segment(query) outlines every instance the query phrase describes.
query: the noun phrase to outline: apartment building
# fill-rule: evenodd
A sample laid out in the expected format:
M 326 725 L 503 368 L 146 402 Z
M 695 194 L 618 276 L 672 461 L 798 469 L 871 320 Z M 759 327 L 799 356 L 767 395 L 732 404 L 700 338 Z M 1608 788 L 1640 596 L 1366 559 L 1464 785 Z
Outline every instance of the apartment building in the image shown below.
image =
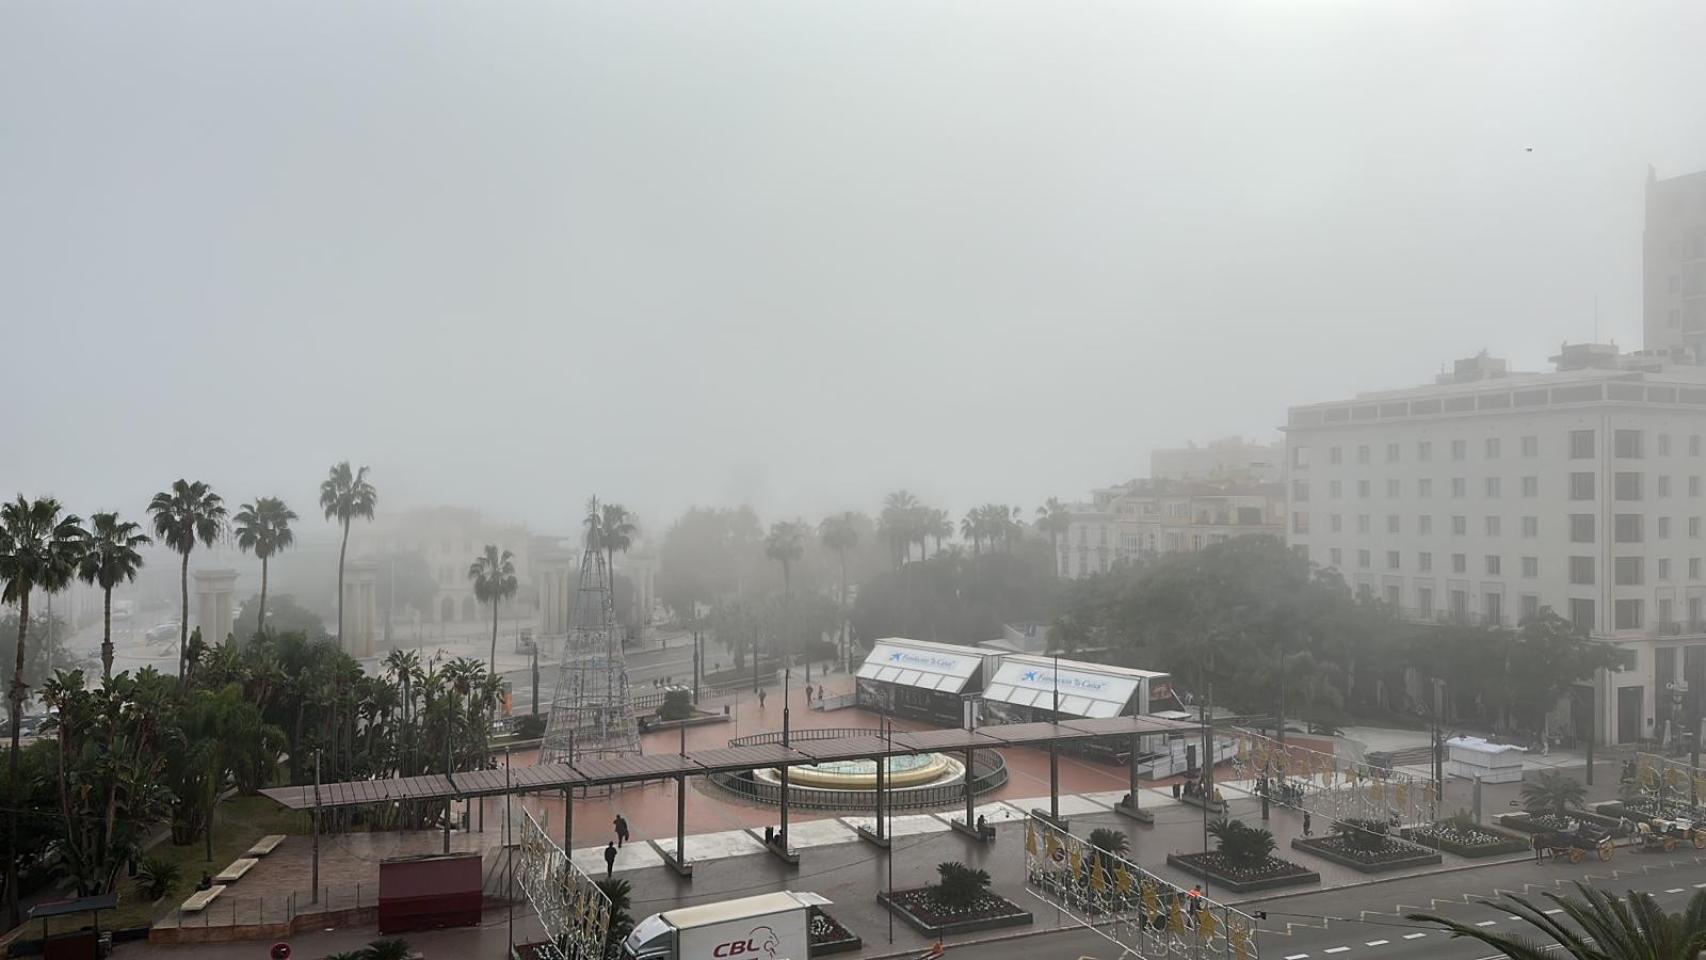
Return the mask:
M 1074 505 L 1066 536 L 1060 541 L 1057 562 L 1061 576 L 1080 577 L 1107 571 L 1117 560 L 1194 550 L 1237 536 L 1260 533 L 1285 535 L 1285 487 L 1278 483 L 1219 483 L 1142 479 L 1092 492 L 1092 501 Z
M 1643 237 L 1643 268 L 1644 346 L 1650 350 L 1686 350 L 1697 360 L 1706 357 L 1706 172 L 1697 172 L 1661 180 L 1650 167 L 1645 192 L 1645 225 Z
M 1287 425 L 1288 538 L 1293 548 L 1414 618 L 1512 625 L 1548 608 L 1625 652 L 1625 668 L 1598 678 L 1598 730 L 1604 741 L 1629 742 L 1662 730 L 1671 713 L 1672 683 L 1685 679 L 1696 696 L 1706 687 L 1706 457 L 1706 367 L 1674 364 L 1647 354 L 1620 355 L 1612 345 L 1565 345 L 1547 373 L 1508 373 L 1504 362 L 1483 356 L 1463 360 L 1432 385 L 1290 408 Z
M 1282 482 L 1284 477 L 1284 446 L 1280 443 L 1263 443 L 1238 437 L 1226 437 L 1203 444 L 1188 443 L 1185 447 L 1153 449 L 1150 455 L 1150 477 L 1156 481 L 1190 482 L 1246 486 Z

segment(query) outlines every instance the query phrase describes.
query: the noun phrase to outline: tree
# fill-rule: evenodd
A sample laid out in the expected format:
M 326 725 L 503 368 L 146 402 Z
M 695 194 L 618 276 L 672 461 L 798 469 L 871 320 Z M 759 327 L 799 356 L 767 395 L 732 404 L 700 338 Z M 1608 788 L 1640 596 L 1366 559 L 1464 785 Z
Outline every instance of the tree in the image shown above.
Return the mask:
M 280 498 L 262 497 L 251 503 L 242 504 L 234 519 L 237 544 L 240 550 L 253 553 L 262 563 L 261 589 L 257 611 L 257 632 L 264 631 L 268 582 L 268 570 L 270 557 L 294 544 L 294 534 L 289 524 L 299 518 Z
M 1248 826 L 1241 821 L 1221 818 L 1209 823 L 1208 832 L 1217 841 L 1216 851 L 1230 863 L 1242 867 L 1252 867 L 1264 863 L 1272 854 L 1277 845 L 1271 831 Z
M 841 640 L 843 657 L 847 657 L 847 610 L 846 605 L 848 580 L 847 573 L 847 552 L 858 544 L 858 534 L 853 513 L 849 511 L 823 518 L 819 526 L 819 537 L 824 546 L 837 554 L 840 564 L 840 591 L 838 599 L 842 617 Z
M 781 564 L 783 578 L 783 595 L 784 621 L 786 621 L 790 589 L 790 573 L 792 564 L 802 556 L 804 547 L 805 528 L 801 520 L 774 522 L 765 541 L 765 555 Z M 784 651 L 791 651 L 791 643 L 785 638 Z
M 910 545 L 916 538 L 915 531 L 918 525 L 918 513 L 920 506 L 915 496 L 904 489 L 890 493 L 885 497 L 884 506 L 878 521 L 879 534 L 890 544 L 891 558 L 897 567 L 904 563 L 910 553 Z
M 287 633 L 299 633 L 311 641 L 322 641 L 330 638 L 319 615 L 301 606 L 292 594 L 279 594 L 269 599 L 270 611 L 267 618 L 269 635 L 279 635 Z M 233 631 L 240 637 L 256 637 L 259 633 L 259 595 L 254 595 L 240 605 Z
M 952 537 L 954 532 L 954 526 L 946 510 L 931 508 L 926 511 L 923 532 L 935 541 L 936 552 L 941 553 L 943 539 Z
M 477 600 L 482 603 L 490 603 L 493 612 L 491 648 L 488 670 L 495 675 L 495 655 L 499 624 L 499 606 L 502 601 L 515 596 L 519 586 L 512 560 L 512 553 L 507 550 L 499 551 L 497 545 L 487 544 L 482 555 L 471 564 L 468 573 Z
M 204 482 L 181 479 L 174 482 L 170 490 L 156 493 L 148 507 L 154 530 L 164 544 L 181 555 L 180 585 L 181 595 L 179 676 L 181 688 L 187 681 L 186 657 L 188 644 L 188 566 L 190 555 L 198 541 L 210 548 L 223 530 L 227 511 L 221 498 Z
M 1569 809 L 1580 809 L 1586 798 L 1586 789 L 1583 784 L 1554 770 L 1547 770 L 1539 773 L 1536 779 L 1522 783 L 1521 794 L 1524 810 L 1535 816 L 1548 815 L 1563 817 Z
M 103 637 L 101 647 L 102 673 L 104 679 L 111 679 L 113 655 L 111 623 L 112 591 L 119 583 L 133 581 L 144 562 L 137 548 L 153 543 L 136 523 L 120 520 L 118 513 L 96 513 L 91 516 L 91 536 L 86 550 L 80 560 L 78 575 L 84 582 L 97 585 L 103 590 Z
M 1071 614 L 1062 614 L 1053 621 L 1048 632 L 1048 639 L 1050 647 L 1072 656 L 1076 654 L 1087 638 L 1087 633 L 1082 623 Z
M 1499 912 L 1514 915 L 1553 943 L 1542 942 L 1427 913 L 1409 913 L 1409 920 L 1434 924 L 1453 936 L 1474 939 L 1515 960 L 1551 960 L 1561 957 L 1583 960 L 1695 960 L 1706 948 L 1706 891 L 1696 891 L 1682 912 L 1667 913 L 1648 893 L 1631 891 L 1623 899 L 1576 880 L 1577 896 L 1543 893 L 1557 907 L 1548 911 L 1528 898 L 1508 893 L 1502 902 L 1488 904 Z
M 616 552 L 626 553 L 632 546 L 640 530 L 634 517 L 626 507 L 617 503 L 603 503 L 601 509 L 598 527 L 600 544 L 605 553 L 609 573 L 614 579 L 614 556 Z
M 609 878 L 594 882 L 599 890 L 609 901 L 611 905 L 608 924 L 606 947 L 607 952 L 615 945 L 621 944 L 633 930 L 634 922 L 630 912 L 632 908 L 631 895 L 631 885 L 628 880 L 619 878 Z
M 351 524 L 356 517 L 372 521 L 377 501 L 377 491 L 367 479 L 368 467 L 364 466 L 353 472 L 349 462 L 345 460 L 331 467 L 320 489 L 320 503 L 325 519 L 335 521 L 342 529 L 337 578 L 338 600 L 337 637 L 339 645 L 347 645 L 344 630 L 344 575 L 347 546 Z
M 1071 522 L 1071 510 L 1054 497 L 1050 497 L 1036 511 L 1036 528 L 1049 536 L 1051 552 L 1056 558 L 1056 569 L 1058 574 L 1059 566 L 1059 544 L 1061 539 L 1069 533 Z
M 984 870 L 970 867 L 959 861 L 946 861 L 938 864 L 939 881 L 932 889 L 932 893 L 941 904 L 951 909 L 966 909 L 977 903 L 980 898 L 987 894 L 991 881 L 990 875 Z
M 63 513 L 59 501 L 47 497 L 28 502 L 21 493 L 16 500 L 0 506 L 0 580 L 5 583 L 0 602 L 18 604 L 19 612 L 15 666 L 9 692 L 11 747 L 9 762 L 9 782 L 15 790 L 19 782 L 22 709 L 28 692 L 25 678 L 27 629 L 31 591 L 38 588 L 50 593 L 63 589 L 76 573 L 89 537 L 77 516 Z M 6 880 L 6 913 L 11 926 L 18 925 L 17 856 L 18 810 L 9 811 Z

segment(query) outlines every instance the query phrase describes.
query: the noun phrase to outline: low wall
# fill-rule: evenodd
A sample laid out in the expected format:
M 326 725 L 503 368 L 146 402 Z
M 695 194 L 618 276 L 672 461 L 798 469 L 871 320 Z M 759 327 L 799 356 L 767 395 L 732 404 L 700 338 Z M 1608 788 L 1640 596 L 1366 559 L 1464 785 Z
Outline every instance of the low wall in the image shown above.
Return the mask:
M 185 944 L 286 939 L 300 930 L 318 927 L 368 926 L 377 924 L 378 910 L 377 905 L 336 911 L 298 914 L 288 921 L 260 924 L 196 926 L 155 926 L 149 931 L 148 941 L 152 944 Z

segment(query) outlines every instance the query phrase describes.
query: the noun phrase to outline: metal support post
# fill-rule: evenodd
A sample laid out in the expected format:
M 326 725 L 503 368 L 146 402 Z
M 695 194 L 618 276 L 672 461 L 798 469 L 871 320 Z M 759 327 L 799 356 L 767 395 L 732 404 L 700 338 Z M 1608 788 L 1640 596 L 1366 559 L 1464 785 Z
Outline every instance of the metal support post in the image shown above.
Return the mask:
M 320 806 L 321 802 L 320 789 L 320 751 L 316 748 L 314 768 L 314 808 L 311 815 L 312 823 L 312 858 L 311 903 L 318 903 L 320 867 Z

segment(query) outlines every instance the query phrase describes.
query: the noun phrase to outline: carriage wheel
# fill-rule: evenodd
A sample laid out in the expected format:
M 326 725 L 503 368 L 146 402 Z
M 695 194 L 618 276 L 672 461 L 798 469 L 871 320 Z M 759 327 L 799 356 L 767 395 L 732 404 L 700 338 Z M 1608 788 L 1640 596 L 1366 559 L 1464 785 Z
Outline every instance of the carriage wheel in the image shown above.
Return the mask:
M 1692 835 L 1692 842 L 1695 849 L 1706 849 L 1706 831 L 1695 831 Z
M 1608 862 L 1614 857 L 1615 847 L 1611 842 L 1602 843 L 1598 848 L 1598 857 L 1603 862 Z
M 1678 844 L 1676 838 L 1667 836 L 1664 841 L 1663 846 L 1664 851 L 1668 853 L 1676 850 Z
M 1572 847 L 1569 852 L 1569 859 L 1572 864 L 1581 863 L 1585 857 L 1585 851 L 1580 848 L 1574 848 Z

